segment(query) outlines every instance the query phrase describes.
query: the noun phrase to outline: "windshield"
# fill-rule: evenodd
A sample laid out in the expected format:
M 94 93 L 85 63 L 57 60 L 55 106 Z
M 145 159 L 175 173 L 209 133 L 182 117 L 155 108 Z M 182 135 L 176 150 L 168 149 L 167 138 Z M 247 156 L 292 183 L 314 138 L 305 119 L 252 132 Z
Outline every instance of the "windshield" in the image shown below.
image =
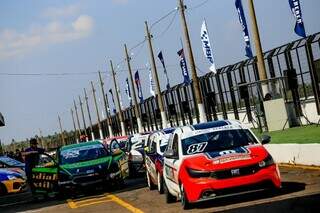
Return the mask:
M 96 159 L 107 156 L 108 154 L 107 150 L 106 150 L 102 144 L 91 144 L 93 145 L 82 146 L 64 150 L 61 151 L 60 156 L 60 164 L 69 164 L 83 161 L 87 161 Z
M 258 143 L 253 136 L 249 131 L 245 129 L 237 129 L 235 130 L 227 130 L 212 132 L 207 133 L 187 138 L 182 140 L 182 147 L 184 155 L 189 155 L 198 153 L 218 151 L 219 150 L 225 150 L 237 147 L 255 144 Z
M 6 157 L 0 157 L 0 162 L 2 162 L 8 165 L 9 166 L 18 166 L 22 164 L 23 164 L 23 163 L 14 159 Z
M 169 140 L 172 134 L 170 133 L 171 134 L 166 134 L 164 135 L 162 140 L 160 140 L 160 151 L 163 153 L 167 147 L 168 145 Z

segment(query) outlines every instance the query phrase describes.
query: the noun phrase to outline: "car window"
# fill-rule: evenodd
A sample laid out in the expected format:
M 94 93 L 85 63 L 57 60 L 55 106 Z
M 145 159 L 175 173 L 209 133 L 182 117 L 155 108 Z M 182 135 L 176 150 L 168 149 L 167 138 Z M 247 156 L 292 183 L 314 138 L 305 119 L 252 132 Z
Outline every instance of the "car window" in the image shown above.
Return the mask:
M 106 156 L 110 155 L 109 154 L 108 152 L 102 144 L 90 144 L 92 145 L 88 145 L 76 147 L 60 151 L 60 164 L 69 164 L 83 161 L 87 161 L 92 160 Z M 112 147 L 115 148 L 117 147 Z
M 179 139 L 177 134 L 176 133 L 173 137 L 172 146 L 172 150 L 174 151 L 174 155 L 177 156 L 178 156 L 178 139 Z
M 227 130 L 211 132 L 186 138 L 182 140 L 182 149 L 184 155 L 189 155 L 199 153 L 208 152 L 212 152 L 221 150 L 225 150 L 234 148 L 248 145 L 257 144 L 258 142 L 248 130 L 244 129 L 234 129 L 232 130 Z
M 156 143 L 157 142 L 153 141 L 151 143 L 150 150 L 151 154 L 152 153 L 156 152 Z
M 0 165 L 3 161 L 3 163 L 8 165 L 12 167 L 17 166 L 18 166 L 23 163 L 12 158 L 6 157 L 0 157 Z
M 54 164 L 54 162 L 52 158 L 44 154 L 40 154 L 39 157 L 39 161 L 37 165 L 37 167 L 46 167 L 53 166 Z

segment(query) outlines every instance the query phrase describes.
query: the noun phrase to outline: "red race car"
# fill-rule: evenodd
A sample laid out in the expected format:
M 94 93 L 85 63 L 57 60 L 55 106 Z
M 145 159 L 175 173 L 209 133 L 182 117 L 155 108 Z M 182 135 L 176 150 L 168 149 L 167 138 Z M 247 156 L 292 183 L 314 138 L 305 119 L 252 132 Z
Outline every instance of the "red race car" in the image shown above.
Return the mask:
M 165 183 L 164 187 L 167 203 L 172 202 L 179 198 L 182 204 L 185 209 L 189 208 L 193 203 L 205 200 L 234 195 L 265 189 L 280 189 L 281 183 L 279 170 L 272 157 L 262 145 L 270 141 L 270 136 L 263 136 L 261 144 L 252 131 L 244 126 L 238 121 L 221 120 L 178 128 L 174 131 L 164 154 L 164 170 L 163 174 Z

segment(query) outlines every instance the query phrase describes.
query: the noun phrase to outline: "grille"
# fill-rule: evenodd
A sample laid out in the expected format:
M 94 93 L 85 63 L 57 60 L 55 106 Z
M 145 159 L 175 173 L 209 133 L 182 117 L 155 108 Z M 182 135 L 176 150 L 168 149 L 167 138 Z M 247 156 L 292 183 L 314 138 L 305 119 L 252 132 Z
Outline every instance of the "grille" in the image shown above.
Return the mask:
M 236 177 L 248 175 L 253 174 L 257 172 L 261 169 L 258 164 L 248 166 L 239 168 L 233 168 L 232 169 L 216 171 L 211 173 L 211 177 L 218 179 L 224 179 Z M 232 170 L 236 170 L 238 169 L 239 171 L 239 173 L 232 173 Z
M 103 177 L 100 175 L 96 173 L 95 173 L 91 175 L 82 176 L 74 177 L 73 182 L 75 182 L 77 184 L 88 183 L 97 181 L 102 179 Z

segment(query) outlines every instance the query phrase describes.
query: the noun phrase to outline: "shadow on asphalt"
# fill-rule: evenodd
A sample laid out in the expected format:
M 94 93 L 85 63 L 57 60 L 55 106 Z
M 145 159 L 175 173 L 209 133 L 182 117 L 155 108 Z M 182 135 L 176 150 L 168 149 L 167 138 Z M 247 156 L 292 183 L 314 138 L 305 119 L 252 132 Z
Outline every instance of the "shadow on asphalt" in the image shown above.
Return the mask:
M 316 194 L 314 195 L 310 195 L 299 197 L 289 198 L 284 200 L 271 202 L 272 203 L 267 203 L 249 206 L 247 207 L 237 208 L 229 211 L 225 211 L 225 212 L 230 213 L 246 213 L 267 212 L 278 213 L 282 212 L 299 213 L 303 212 L 306 213 L 310 213 L 319 212 L 320 200 L 320 194 Z
M 86 193 L 77 194 L 71 197 L 66 197 L 63 199 L 56 197 L 41 197 L 36 200 L 32 198 L 31 192 L 22 193 L 14 195 L 11 195 L 0 198 L 0 213 L 9 212 L 7 213 L 16 212 L 22 212 L 30 210 L 34 210 L 57 205 L 62 204 L 66 204 L 66 199 L 70 198 L 77 199 L 85 198 L 89 196 L 98 196 L 102 194 L 109 193 L 115 194 L 118 193 L 135 190 L 146 186 L 146 182 L 143 175 L 139 175 L 136 179 L 127 179 L 124 185 L 120 187 L 96 188 L 94 187 L 90 190 L 86 190 Z
M 305 183 L 293 182 L 283 182 L 282 184 L 282 188 L 278 191 L 277 192 L 273 191 L 269 191 L 267 190 L 244 194 L 237 196 L 227 197 L 221 198 L 217 198 L 213 200 L 206 201 L 194 204 L 194 208 L 196 208 L 201 209 L 213 207 L 219 207 L 229 205 L 236 203 L 238 203 L 254 201 L 261 199 L 265 199 L 296 192 L 305 190 Z M 273 201 L 272 203 L 269 203 L 269 205 L 272 205 Z M 266 211 L 261 211 L 264 212 Z

